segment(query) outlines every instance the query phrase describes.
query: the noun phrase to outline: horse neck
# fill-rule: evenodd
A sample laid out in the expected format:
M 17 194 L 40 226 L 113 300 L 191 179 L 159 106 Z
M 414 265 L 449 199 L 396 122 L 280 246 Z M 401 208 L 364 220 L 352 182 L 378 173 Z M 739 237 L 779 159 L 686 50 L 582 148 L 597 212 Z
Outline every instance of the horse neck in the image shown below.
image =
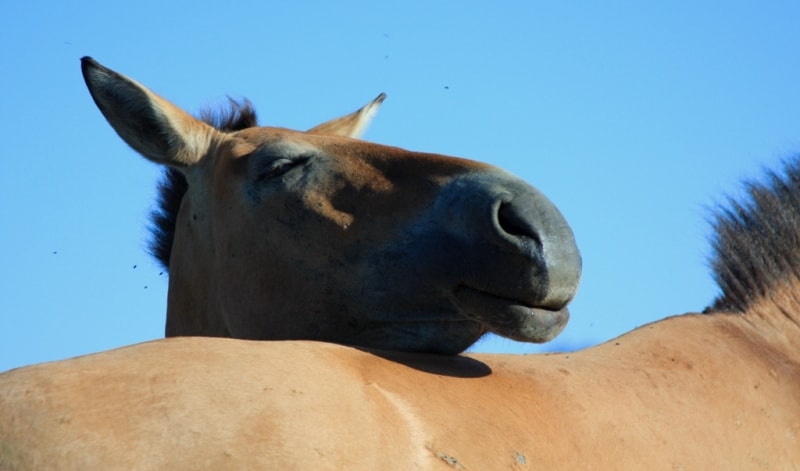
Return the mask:
M 231 337 L 230 333 L 224 321 L 222 313 L 215 309 L 216 304 L 212 298 L 211 291 L 207 278 L 190 280 L 172 275 L 170 279 L 167 308 L 167 316 L 165 332 L 167 337 L 182 336 L 198 336 Z
M 167 307 L 166 336 L 200 336 L 231 337 L 224 320 L 224 314 L 217 304 L 215 286 L 212 279 L 213 245 L 203 220 L 208 218 L 203 211 L 186 211 L 182 213 L 178 220 L 170 262 L 170 274 Z M 194 229 L 189 229 L 189 224 L 195 224 Z
M 747 374 L 731 374 L 732 370 L 765 372 L 783 377 L 796 376 L 800 369 L 800 326 L 776 306 L 764 304 L 745 313 L 688 314 L 671 317 L 641 327 L 598 346 L 565 355 L 573 366 L 582 365 L 591 377 L 607 375 L 611 378 L 620 373 L 631 381 L 641 372 L 652 382 L 667 385 L 678 376 L 690 372 L 708 377 L 715 375 L 726 377 L 725 381 L 748 381 Z M 800 304 L 793 298 L 795 316 Z M 655 371 L 663 373 L 660 377 Z M 608 370 L 601 374 L 599 370 Z
M 752 329 L 760 334 L 764 344 L 780 351 L 800 364 L 800 281 L 792 276 L 791 279 L 780 283 L 774 286 L 762 297 L 751 305 L 743 315 L 739 316 L 742 322 L 752 325 Z

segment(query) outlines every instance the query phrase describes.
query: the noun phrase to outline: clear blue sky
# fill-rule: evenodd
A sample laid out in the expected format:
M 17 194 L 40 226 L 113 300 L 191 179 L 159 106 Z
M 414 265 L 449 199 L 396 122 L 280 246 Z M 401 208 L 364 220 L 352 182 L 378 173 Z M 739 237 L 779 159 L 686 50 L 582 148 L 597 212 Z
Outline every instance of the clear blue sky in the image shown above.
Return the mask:
M 568 328 L 555 342 L 539 348 L 490 337 L 475 348 L 484 352 L 529 352 L 596 344 L 664 316 L 703 309 L 717 293 L 706 268 L 709 206 L 738 190 L 738 183 L 800 150 L 800 2 L 697 2 L 435 2 L 169 2 L 163 1 L 113 2 L 9 2 L 0 16 L 0 131 L 4 147 L 0 167 L 0 369 L 87 353 L 161 337 L 165 316 L 166 278 L 145 252 L 147 215 L 152 206 L 158 169 L 127 148 L 103 120 L 82 84 L 78 59 L 86 54 L 144 83 L 192 112 L 232 97 L 250 97 L 265 123 L 303 129 L 356 108 L 382 91 L 389 97 L 365 138 L 382 143 L 486 161 L 516 173 L 544 191 L 571 221 L 584 257 L 585 273 Z

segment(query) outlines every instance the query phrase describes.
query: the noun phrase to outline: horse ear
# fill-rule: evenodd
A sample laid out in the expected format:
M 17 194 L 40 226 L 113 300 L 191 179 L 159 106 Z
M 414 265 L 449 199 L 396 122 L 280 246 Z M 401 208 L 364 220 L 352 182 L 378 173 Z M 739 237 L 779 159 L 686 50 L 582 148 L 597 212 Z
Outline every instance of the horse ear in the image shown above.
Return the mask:
M 109 123 L 126 143 L 145 157 L 158 163 L 179 167 L 185 167 L 197 163 L 206 153 L 217 131 L 209 125 L 203 123 L 135 81 L 103 66 L 90 57 L 81 58 L 84 79 L 94 101 Z
M 329 134 L 357 138 L 361 136 L 375 115 L 378 109 L 387 96 L 382 93 L 366 105 L 358 110 L 348 115 L 325 122 L 309 130 L 308 133 L 321 134 Z

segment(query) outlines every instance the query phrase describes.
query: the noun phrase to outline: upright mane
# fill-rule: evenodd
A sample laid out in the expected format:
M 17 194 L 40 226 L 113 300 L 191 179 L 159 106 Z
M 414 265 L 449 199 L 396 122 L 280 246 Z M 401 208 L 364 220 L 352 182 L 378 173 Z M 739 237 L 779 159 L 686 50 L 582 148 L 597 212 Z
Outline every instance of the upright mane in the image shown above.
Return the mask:
M 764 181 L 748 181 L 743 185 L 747 195 L 742 202 L 730 198 L 725 206 L 717 208 L 713 223 L 712 253 L 710 264 L 714 278 L 721 290 L 721 294 L 706 311 L 725 311 L 744 312 L 753 304 L 766 295 L 778 284 L 790 277 L 800 278 L 800 155 L 784 163 L 782 171 L 768 171 Z
M 187 189 L 187 183 L 185 178 L 178 170 L 171 168 L 165 168 L 157 187 L 157 207 L 151 213 L 149 226 L 151 237 L 148 245 L 150 253 L 155 257 L 165 270 L 169 270 L 169 262 L 173 244 L 177 215 L 184 195 Z M 227 107 L 215 110 L 207 109 L 200 112 L 199 118 L 221 131 L 232 132 L 257 126 L 257 115 L 250 102 L 246 99 L 240 102 L 229 98 Z

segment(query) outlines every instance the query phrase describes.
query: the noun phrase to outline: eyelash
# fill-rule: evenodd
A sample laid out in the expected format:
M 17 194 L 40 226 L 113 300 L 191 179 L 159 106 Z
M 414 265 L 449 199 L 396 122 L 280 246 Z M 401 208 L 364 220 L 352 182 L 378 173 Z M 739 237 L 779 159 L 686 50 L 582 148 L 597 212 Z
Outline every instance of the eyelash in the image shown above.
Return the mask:
M 279 158 L 272 162 L 265 172 L 262 173 L 259 177 L 260 180 L 268 180 L 282 175 L 294 168 L 303 164 L 309 160 L 309 157 L 301 157 L 292 159 L 286 158 Z

